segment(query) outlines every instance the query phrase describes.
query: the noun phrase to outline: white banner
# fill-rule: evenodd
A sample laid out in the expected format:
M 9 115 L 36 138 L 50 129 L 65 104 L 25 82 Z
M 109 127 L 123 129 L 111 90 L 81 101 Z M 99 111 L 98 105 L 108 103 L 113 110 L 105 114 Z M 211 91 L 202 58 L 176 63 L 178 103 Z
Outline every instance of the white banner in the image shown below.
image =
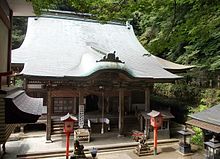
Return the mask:
M 79 123 L 78 123 L 80 128 L 83 128 L 84 124 L 84 105 L 79 105 L 79 121 L 78 119 Z

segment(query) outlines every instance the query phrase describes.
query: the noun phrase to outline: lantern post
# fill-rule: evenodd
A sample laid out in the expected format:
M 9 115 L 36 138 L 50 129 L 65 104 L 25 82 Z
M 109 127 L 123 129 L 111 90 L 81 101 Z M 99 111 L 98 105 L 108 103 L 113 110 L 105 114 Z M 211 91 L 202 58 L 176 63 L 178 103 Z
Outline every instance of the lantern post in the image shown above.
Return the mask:
M 188 130 L 187 129 L 186 125 L 183 130 L 177 131 L 183 138 L 180 142 L 179 145 L 179 150 L 183 155 L 188 154 L 192 153 L 191 152 L 191 148 L 190 141 L 191 135 L 192 135 L 195 133 Z M 188 138 L 188 143 L 187 141 Z
M 61 117 L 61 121 L 65 122 L 64 123 L 64 131 L 66 135 L 66 159 L 70 158 L 69 157 L 69 141 L 70 135 L 73 131 L 74 133 L 74 124 L 76 120 L 77 122 L 77 118 L 73 116 L 68 113 L 69 114 L 64 115 L 66 116 Z
M 157 155 L 157 144 L 158 132 L 158 128 L 161 126 L 163 118 L 162 120 L 162 116 L 160 112 L 153 110 L 149 113 L 148 114 L 150 117 L 151 124 L 154 128 L 154 155 Z

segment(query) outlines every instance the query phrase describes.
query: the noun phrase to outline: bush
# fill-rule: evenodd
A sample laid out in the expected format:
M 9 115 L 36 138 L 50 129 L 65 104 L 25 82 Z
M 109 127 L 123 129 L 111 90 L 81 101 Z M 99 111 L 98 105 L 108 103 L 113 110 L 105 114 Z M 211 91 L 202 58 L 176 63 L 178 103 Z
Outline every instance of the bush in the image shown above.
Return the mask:
M 196 102 L 200 97 L 200 95 L 201 89 L 197 87 L 188 85 L 184 82 L 178 82 L 180 83 L 173 84 L 169 83 L 163 84 L 155 84 L 154 87 L 154 94 L 156 94 L 160 96 L 164 96 L 170 98 L 175 98 L 179 100 L 184 101 Z
M 193 127 L 193 131 L 196 133 L 192 136 L 191 141 L 192 143 L 199 146 L 201 149 L 203 146 L 203 133 L 201 129 L 197 127 Z

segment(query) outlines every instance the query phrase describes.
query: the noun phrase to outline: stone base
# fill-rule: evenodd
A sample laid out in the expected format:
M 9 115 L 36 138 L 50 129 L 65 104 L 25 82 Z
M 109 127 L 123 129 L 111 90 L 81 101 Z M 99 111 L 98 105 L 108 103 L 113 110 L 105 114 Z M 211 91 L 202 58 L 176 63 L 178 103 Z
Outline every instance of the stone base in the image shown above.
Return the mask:
M 183 156 L 190 156 L 194 154 L 192 152 L 188 153 L 185 153 L 185 154 L 181 152 L 178 150 L 176 151 L 181 154 Z
M 75 154 L 70 156 L 70 159 L 86 159 L 86 157 L 84 153 L 80 155 L 75 155 Z
M 118 134 L 118 136 L 116 137 L 120 138 L 124 138 L 125 136 L 126 135 Z
M 53 143 L 53 141 L 51 140 L 46 140 L 45 143 Z
M 186 144 L 180 143 L 179 146 L 179 151 L 184 154 L 192 153 L 191 152 L 191 145 L 190 144 Z
M 153 151 L 152 150 L 148 151 L 144 151 L 140 152 L 142 153 L 138 152 L 135 148 L 134 153 L 140 157 L 141 156 L 153 155 Z
M 135 148 L 134 153 L 138 155 L 138 156 L 142 156 L 149 155 L 153 154 L 153 152 L 147 144 L 148 143 L 139 143 L 137 147 Z

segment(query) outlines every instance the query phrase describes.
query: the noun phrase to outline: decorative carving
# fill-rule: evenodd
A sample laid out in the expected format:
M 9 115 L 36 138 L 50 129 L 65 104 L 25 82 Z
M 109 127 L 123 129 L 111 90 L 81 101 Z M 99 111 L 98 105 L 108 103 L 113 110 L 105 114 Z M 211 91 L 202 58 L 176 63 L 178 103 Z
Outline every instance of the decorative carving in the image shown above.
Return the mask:
M 104 58 L 98 61 L 95 62 L 113 62 L 124 63 L 126 62 L 123 62 L 119 59 L 120 58 L 115 56 L 116 51 L 112 52 L 114 53 L 108 53 L 106 58 L 106 56 L 102 57 Z

